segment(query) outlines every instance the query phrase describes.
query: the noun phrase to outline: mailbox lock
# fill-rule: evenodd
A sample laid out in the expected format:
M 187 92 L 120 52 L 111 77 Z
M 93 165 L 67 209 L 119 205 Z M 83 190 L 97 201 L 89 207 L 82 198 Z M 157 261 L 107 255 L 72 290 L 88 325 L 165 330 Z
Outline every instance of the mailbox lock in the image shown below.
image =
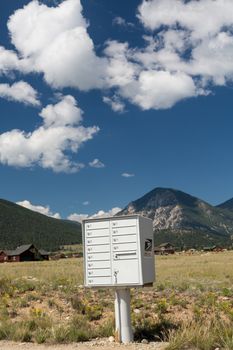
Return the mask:
M 117 275 L 119 272 L 119 270 L 115 270 L 114 273 L 114 283 L 117 284 Z
M 114 237 L 113 242 L 117 242 L 118 240 L 119 239 L 115 238 Z
M 118 246 L 114 246 L 114 250 L 116 250 L 120 248 Z

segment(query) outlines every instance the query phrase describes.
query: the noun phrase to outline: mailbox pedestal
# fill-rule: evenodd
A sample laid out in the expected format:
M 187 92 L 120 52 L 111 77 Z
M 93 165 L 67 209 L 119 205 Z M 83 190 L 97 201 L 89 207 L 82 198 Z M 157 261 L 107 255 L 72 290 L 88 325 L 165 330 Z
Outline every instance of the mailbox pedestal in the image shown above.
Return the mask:
M 129 287 L 124 289 L 116 289 L 115 294 L 115 321 L 116 337 L 119 342 L 128 343 L 133 341 L 133 334 L 131 325 L 130 304 L 130 291 Z
M 154 245 L 152 220 L 138 215 L 130 215 L 128 216 L 113 217 L 98 219 L 88 219 L 84 220 L 82 229 L 83 235 L 84 263 L 84 286 L 92 288 L 101 288 L 106 287 L 111 288 L 115 288 L 115 301 L 116 329 L 119 341 L 125 343 L 133 341 L 130 317 L 130 288 L 144 286 L 153 283 L 155 279 L 154 256 Z

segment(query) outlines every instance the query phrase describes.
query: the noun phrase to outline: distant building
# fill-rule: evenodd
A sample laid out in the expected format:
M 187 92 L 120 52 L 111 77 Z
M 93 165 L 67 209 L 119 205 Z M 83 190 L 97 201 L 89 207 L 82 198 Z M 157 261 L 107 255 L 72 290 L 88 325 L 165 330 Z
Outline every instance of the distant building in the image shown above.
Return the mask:
M 49 253 L 43 250 L 38 250 L 33 244 L 29 244 L 27 245 L 22 245 L 18 247 L 14 250 L 4 250 L 0 251 L 0 263 L 3 262 L 14 262 L 29 261 L 33 261 L 48 260 L 49 258 Z
M 164 243 L 160 245 L 159 246 L 154 248 L 154 253 L 158 255 L 162 255 L 173 254 L 175 253 L 175 248 L 172 244 L 167 242 L 168 243 Z
M 203 251 L 208 252 L 220 252 L 224 251 L 224 248 L 220 246 L 215 245 L 213 246 L 204 247 L 203 250 Z

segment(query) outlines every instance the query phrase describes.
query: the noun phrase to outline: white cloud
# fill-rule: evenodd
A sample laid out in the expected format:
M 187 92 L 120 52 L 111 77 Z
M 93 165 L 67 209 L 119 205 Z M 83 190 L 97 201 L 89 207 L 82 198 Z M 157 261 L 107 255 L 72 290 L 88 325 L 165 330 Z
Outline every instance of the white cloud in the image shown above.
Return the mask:
M 88 201 L 84 201 L 82 204 L 85 206 L 89 205 L 91 203 Z
M 130 85 L 126 88 L 122 89 L 124 96 L 126 96 L 134 103 L 140 106 L 143 110 L 152 109 L 163 109 L 172 107 L 175 103 L 185 98 L 197 95 L 195 85 L 191 77 L 183 73 L 172 73 L 164 71 L 153 71 L 143 71 L 139 76 L 138 81 Z
M 89 127 L 83 127 L 80 123 L 82 120 L 82 111 L 79 109 L 75 100 L 71 95 L 61 97 L 61 99 L 56 105 L 49 105 L 42 110 L 40 115 L 43 120 L 43 124 L 32 132 L 27 133 L 17 129 L 6 132 L 0 135 L 0 162 L 11 166 L 24 167 L 31 167 L 37 165 L 47 169 L 51 169 L 56 172 L 78 172 L 84 165 L 70 159 L 70 154 L 77 153 L 81 145 L 92 138 L 99 130 L 97 126 Z
M 17 204 L 33 211 L 40 213 L 44 215 L 58 219 L 61 219 L 61 217 L 59 213 L 55 213 L 51 212 L 50 207 L 48 206 L 34 205 L 27 200 L 23 200 L 25 201 L 20 201 L 15 203 Z
M 82 14 L 82 8 L 80 0 L 68 0 L 64 1 L 55 7 L 49 7 L 35 0 L 15 12 L 9 19 L 8 26 L 12 42 L 24 60 L 25 64 L 24 70 L 39 72 L 43 73 L 46 82 L 56 88 L 73 87 L 83 90 L 88 90 L 94 88 L 99 88 L 103 86 L 104 75 L 106 60 L 96 56 L 93 42 L 87 32 L 87 23 Z
M 12 101 L 21 102 L 27 105 L 39 106 L 40 105 L 40 101 L 38 99 L 38 94 L 36 90 L 30 85 L 22 80 L 11 85 L 7 84 L 0 84 L 0 97 L 5 98 Z
M 12 70 L 19 69 L 20 69 L 20 63 L 19 59 L 17 55 L 14 51 L 10 50 L 6 50 L 4 47 L 0 46 L 0 74 L 9 74 Z
M 181 0 L 152 0 L 146 1 L 144 0 L 139 7 L 139 14 L 138 16 L 144 25 L 152 30 L 159 29 L 162 24 L 173 28 L 178 23 L 184 28 L 190 30 L 193 38 L 194 39 L 202 39 L 209 36 L 214 35 L 221 31 L 226 26 L 232 26 L 233 20 L 233 4 L 232 0 L 203 0 L 199 1 L 193 0 L 189 1 Z
M 71 220 L 76 221 L 81 223 L 84 219 L 91 218 L 103 218 L 113 216 L 115 215 L 122 210 L 122 209 L 118 207 L 115 207 L 106 212 L 107 211 L 102 210 L 99 210 L 98 212 L 94 214 L 89 216 L 88 214 L 79 214 L 75 213 L 71 214 L 66 218 L 69 220 Z
M 112 25 L 117 25 L 123 27 L 132 27 L 130 28 L 134 27 L 134 24 L 130 22 L 128 22 L 123 18 L 119 16 L 118 16 L 114 18 L 112 22 L 114 24 Z
M 123 113 L 125 110 L 125 105 L 120 99 L 117 95 L 115 95 L 111 98 L 106 96 L 103 97 L 103 102 L 111 106 L 112 110 L 115 112 Z
M 95 159 L 91 162 L 89 164 L 90 167 L 97 168 L 103 168 L 105 167 L 104 163 L 103 163 L 98 159 L 97 158 Z
M 86 214 L 82 214 L 72 213 L 74 214 L 70 214 L 67 218 L 68 220 L 75 221 L 81 223 L 82 223 L 82 221 L 88 218 L 88 215 Z
M 85 91 L 96 88 L 104 90 L 103 101 L 109 105 L 116 112 L 123 112 L 125 107 L 123 100 L 127 100 L 143 109 L 160 109 L 171 108 L 174 104 L 187 98 L 208 94 L 211 86 L 218 85 L 226 85 L 233 80 L 233 4 L 232 0 L 189 0 L 143 0 L 138 9 L 138 16 L 147 31 L 146 42 L 142 47 L 133 47 L 128 43 L 120 43 L 115 40 L 105 43 L 106 47 L 101 56 L 97 56 L 93 42 L 87 31 L 88 24 L 83 15 L 80 0 L 64 0 L 56 6 L 47 6 L 37 0 L 33 0 L 21 9 L 15 11 L 8 21 L 8 27 L 12 42 L 18 53 L 0 47 L 0 74 L 9 74 L 16 69 L 26 74 L 30 72 L 42 73 L 46 82 L 54 88 L 72 87 Z M 113 24 L 125 27 L 131 25 L 121 17 L 115 17 Z
M 132 173 L 130 173 L 125 172 L 121 174 L 121 176 L 127 178 L 133 177 L 136 175 Z

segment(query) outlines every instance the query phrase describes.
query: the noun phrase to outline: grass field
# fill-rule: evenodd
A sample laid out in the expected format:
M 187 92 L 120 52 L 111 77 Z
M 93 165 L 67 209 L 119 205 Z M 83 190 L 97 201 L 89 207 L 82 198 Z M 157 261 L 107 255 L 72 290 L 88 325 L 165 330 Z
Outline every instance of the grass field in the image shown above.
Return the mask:
M 190 255 L 158 256 L 156 260 L 156 269 L 157 281 L 153 288 L 137 289 L 131 289 L 132 301 L 132 319 L 136 341 L 145 338 L 152 340 L 169 340 L 169 349 L 198 349 L 209 350 L 218 348 L 225 349 L 233 349 L 233 252 L 222 252 Z M 83 288 L 83 272 L 82 259 L 65 259 L 57 261 L 0 264 L 0 339 L 8 339 L 20 341 L 34 341 L 38 343 L 49 342 L 49 343 L 60 342 L 82 341 L 97 337 L 105 337 L 114 334 L 114 291 L 109 289 L 92 290 Z

